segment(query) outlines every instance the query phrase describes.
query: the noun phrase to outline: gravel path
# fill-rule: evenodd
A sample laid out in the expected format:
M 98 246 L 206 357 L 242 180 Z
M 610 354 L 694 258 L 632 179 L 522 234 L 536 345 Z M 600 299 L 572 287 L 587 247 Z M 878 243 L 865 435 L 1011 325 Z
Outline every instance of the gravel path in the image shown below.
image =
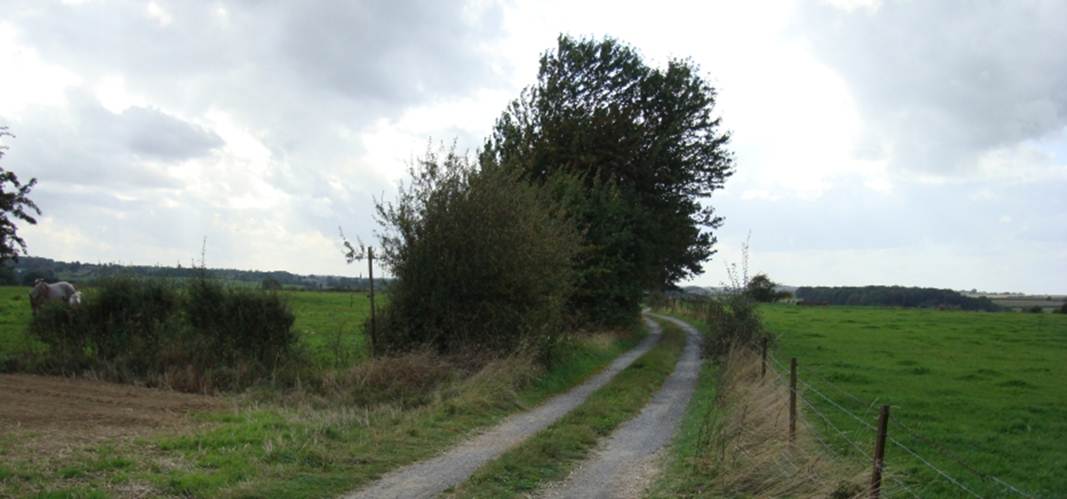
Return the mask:
M 657 318 L 675 323 L 687 332 L 687 343 L 677 366 L 660 390 L 640 414 L 617 429 L 600 449 L 582 464 L 561 484 L 544 490 L 544 497 L 589 498 L 614 498 L 639 497 L 658 473 L 658 456 L 675 432 L 695 389 L 700 367 L 700 333 L 688 324 L 674 318 L 656 315 Z
M 592 393 L 606 384 L 617 374 L 650 349 L 661 338 L 661 329 L 656 323 L 645 318 L 650 334 L 638 346 L 617 358 L 604 370 L 581 385 L 552 399 L 532 410 L 512 416 L 496 426 L 436 457 L 395 470 L 365 488 L 345 496 L 349 498 L 417 498 L 432 497 L 464 481 L 479 467 L 503 453 L 526 438 L 545 428 L 584 402 Z

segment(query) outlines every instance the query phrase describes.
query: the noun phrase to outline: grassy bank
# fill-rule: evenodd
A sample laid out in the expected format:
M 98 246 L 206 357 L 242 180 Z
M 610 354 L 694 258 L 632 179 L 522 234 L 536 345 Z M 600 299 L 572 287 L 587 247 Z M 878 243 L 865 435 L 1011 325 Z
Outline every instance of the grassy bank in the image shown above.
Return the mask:
M 549 482 L 563 479 L 576 464 L 589 455 L 601 439 L 609 434 L 622 423 L 634 417 L 645 405 L 674 369 L 685 343 L 685 335 L 677 326 L 664 322 L 664 338 L 652 349 L 619 374 L 607 385 L 590 396 L 585 403 L 547 428 L 478 470 L 469 480 L 452 492 L 453 497 L 515 497 L 532 492 Z
M 553 368 L 545 371 L 524 357 L 496 360 L 468 375 L 442 360 L 423 357 L 366 361 L 349 373 L 337 373 L 352 378 L 337 385 L 355 390 L 376 390 L 381 382 L 391 391 L 406 382 L 431 386 L 426 397 L 399 397 L 419 401 L 419 405 L 404 407 L 393 404 L 348 405 L 296 392 L 270 403 L 256 403 L 247 396 L 234 400 L 234 410 L 199 415 L 182 431 L 134 440 L 70 448 L 63 453 L 33 453 L 26 439 L 43 439 L 46 435 L 7 433 L 0 437 L 0 497 L 55 493 L 64 496 L 91 496 L 95 492 L 113 495 L 253 496 L 260 497 L 318 497 L 335 495 L 367 483 L 391 469 L 431 456 L 464 438 L 470 431 L 490 425 L 513 413 L 573 386 L 609 363 L 611 359 L 636 344 L 641 335 L 637 332 L 587 335 L 575 340 Z

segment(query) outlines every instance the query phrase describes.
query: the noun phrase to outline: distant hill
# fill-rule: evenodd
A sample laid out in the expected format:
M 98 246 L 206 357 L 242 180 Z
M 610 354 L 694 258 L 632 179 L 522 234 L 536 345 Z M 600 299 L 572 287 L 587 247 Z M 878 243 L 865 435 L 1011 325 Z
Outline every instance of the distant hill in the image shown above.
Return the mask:
M 31 285 L 36 278 L 44 278 L 48 280 L 65 280 L 73 282 L 89 282 L 95 279 L 119 275 L 130 275 L 140 277 L 182 280 L 198 277 L 201 271 L 198 267 L 122 265 L 107 263 L 64 262 L 47 258 L 26 256 L 19 258 L 17 263 L 5 265 L 0 270 L 0 284 L 13 285 Z M 258 286 L 270 279 L 286 288 L 313 289 L 363 290 L 369 287 L 368 279 L 329 275 L 301 275 L 283 271 L 263 271 L 228 269 L 206 269 L 207 274 L 212 278 L 240 285 Z M 375 280 L 375 286 L 388 285 L 387 280 Z
M 839 287 L 804 287 L 796 288 L 795 298 L 808 302 L 816 302 L 834 305 L 864 305 L 910 307 L 934 307 L 957 308 L 965 310 L 974 310 L 997 311 L 1003 309 L 986 297 L 968 297 L 954 290 L 929 288 L 890 286 Z

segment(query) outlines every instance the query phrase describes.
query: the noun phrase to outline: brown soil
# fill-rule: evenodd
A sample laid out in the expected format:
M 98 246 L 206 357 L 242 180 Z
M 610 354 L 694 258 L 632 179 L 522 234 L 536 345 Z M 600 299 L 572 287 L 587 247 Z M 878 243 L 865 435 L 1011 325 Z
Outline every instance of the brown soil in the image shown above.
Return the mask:
M 42 450 L 51 447 L 64 447 L 139 436 L 162 430 L 175 429 L 188 424 L 188 413 L 222 409 L 228 406 L 223 399 L 84 379 L 16 374 L 1 374 L 0 379 L 0 437 L 14 438 L 25 446 Z

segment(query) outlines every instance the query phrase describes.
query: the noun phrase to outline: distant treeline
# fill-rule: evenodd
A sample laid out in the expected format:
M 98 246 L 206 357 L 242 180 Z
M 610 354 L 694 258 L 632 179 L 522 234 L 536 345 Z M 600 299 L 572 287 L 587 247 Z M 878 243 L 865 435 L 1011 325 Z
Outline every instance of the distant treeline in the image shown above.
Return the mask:
M 941 307 L 971 310 L 997 311 L 1002 309 L 986 297 L 974 298 L 962 295 L 954 290 L 929 288 L 890 286 L 866 286 L 862 287 L 801 287 L 797 289 L 795 295 L 798 300 L 835 305 L 859 305 L 909 307 Z
M 8 263 L 0 267 L 0 285 L 30 285 L 39 277 L 50 281 L 63 280 L 74 282 L 88 282 L 102 278 L 120 276 L 130 276 L 147 278 L 184 280 L 200 276 L 200 267 L 127 265 L 107 263 L 63 262 L 47 258 L 26 256 L 12 264 Z M 368 280 L 364 278 L 322 275 L 300 275 L 282 271 L 255 271 L 231 269 L 205 269 L 210 278 L 235 284 L 254 286 L 325 290 L 362 290 L 368 288 Z M 376 287 L 388 284 L 385 280 L 375 280 Z

